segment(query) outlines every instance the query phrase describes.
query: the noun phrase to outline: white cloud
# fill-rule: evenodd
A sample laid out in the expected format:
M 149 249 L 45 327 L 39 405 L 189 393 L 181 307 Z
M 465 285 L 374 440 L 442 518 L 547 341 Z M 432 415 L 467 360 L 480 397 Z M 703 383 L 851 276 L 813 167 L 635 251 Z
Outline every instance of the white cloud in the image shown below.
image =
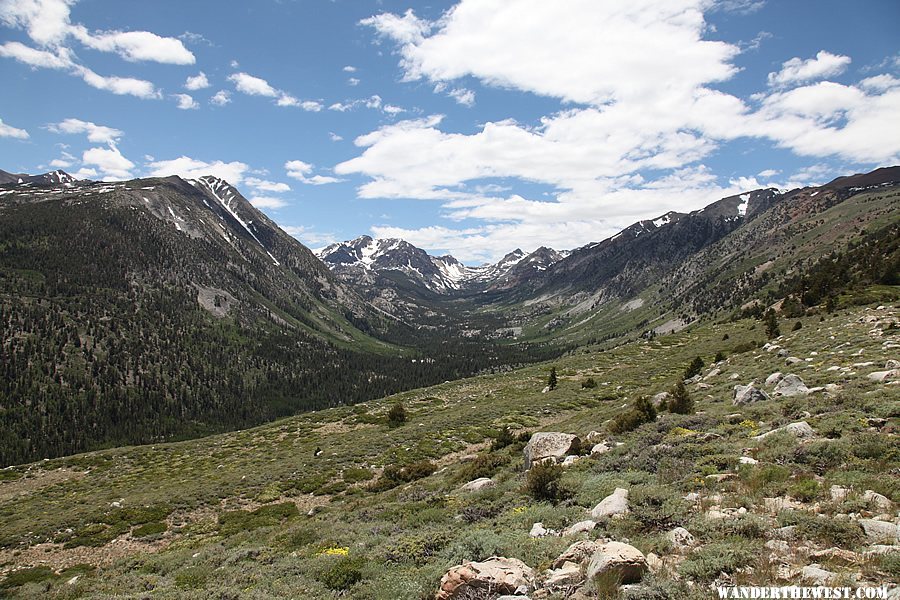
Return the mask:
M 211 86 L 210 82 L 204 72 L 200 71 L 197 75 L 188 77 L 185 82 L 184 86 L 186 90 L 195 91 L 205 89 Z
M 223 106 L 231 102 L 231 94 L 226 90 L 219 90 L 215 95 L 210 98 L 211 103 L 217 106 Z
M 190 110 L 199 108 L 199 104 L 195 101 L 193 97 L 187 94 L 174 94 L 172 97 L 176 99 L 177 101 L 178 108 L 182 110 Z
M 258 209 L 279 209 L 288 205 L 288 202 L 281 198 L 266 196 L 254 196 L 249 199 L 249 202 Z
M 329 137 L 332 142 L 336 142 L 341 141 L 345 138 L 333 132 L 329 132 Z
M 97 147 L 86 150 L 82 156 L 82 162 L 84 165 L 97 167 L 97 172 L 102 175 L 105 180 L 118 180 L 129 179 L 133 177 L 131 171 L 135 165 L 121 154 L 117 148 L 111 146 L 106 148 Z
M 561 248 L 594 241 L 640 218 L 652 218 L 665 212 L 700 206 L 759 182 L 748 176 L 723 185 L 700 163 L 723 143 L 740 138 L 764 139 L 804 156 L 834 157 L 853 162 L 892 164 L 900 158 L 900 91 L 889 76 L 875 76 L 856 86 L 825 82 L 785 91 L 785 82 L 799 83 L 841 72 L 850 58 L 824 53 L 812 61 L 788 61 L 770 90 L 745 100 L 712 88 L 738 71 L 733 62 L 739 46 L 703 38 L 711 30 L 703 15 L 712 5 L 704 0 L 571 1 L 564 3 L 518 0 L 489 5 L 475 0 L 462 0 L 435 22 L 425 22 L 409 10 L 403 16 L 384 14 L 362 21 L 395 43 L 405 81 L 429 80 L 437 93 L 466 89 L 458 85 L 471 77 L 485 85 L 558 99 L 559 110 L 540 119 L 538 126 L 506 120 L 485 123 L 472 133 L 444 131 L 441 115 L 391 124 L 356 138 L 361 154 L 334 167 L 337 175 L 360 174 L 369 178 L 356 192 L 362 198 L 411 198 L 443 201 L 444 216 L 453 221 L 473 220 L 482 225 L 460 232 L 460 254 L 482 243 L 500 253 L 518 245 L 517 238 L 541 240 L 543 227 Z M 545 185 L 551 190 L 540 201 L 488 191 L 501 178 Z M 398 232 L 412 241 L 450 235 L 450 231 Z M 757 10 L 757 2 L 739 2 L 727 9 L 739 12 Z
M 473 106 L 475 103 L 475 94 L 473 91 L 463 88 L 453 88 L 447 94 L 459 104 L 469 107 Z
M 328 176 L 316 175 L 309 176 L 313 173 L 314 166 L 303 161 L 297 160 L 286 161 L 284 166 L 289 177 L 296 179 L 305 184 L 316 185 L 323 185 L 340 182 L 340 179 Z
M 106 52 L 113 52 L 129 61 L 151 61 L 169 64 L 194 64 L 195 56 L 176 38 L 162 37 L 148 31 L 109 31 L 91 32 L 83 25 L 70 23 L 70 8 L 77 0 L 1 0 L 0 5 L 0 20 L 7 26 L 25 30 L 31 39 L 40 46 L 52 49 L 62 48 L 71 36 L 87 47 Z
M 70 7 L 76 0 L 1 0 L 0 5 L 0 19 L 5 25 L 26 30 L 30 38 L 40 45 L 49 46 L 55 46 L 63 42 L 70 32 Z
M 324 107 L 320 102 L 308 100 L 302 101 L 288 94 L 282 92 L 275 104 L 279 106 L 298 107 L 308 112 L 320 112 Z
M 245 184 L 259 191 L 279 193 L 291 191 L 290 185 L 280 182 L 274 182 L 253 177 L 249 177 L 245 180 Z
M 195 64 L 196 60 L 193 54 L 183 44 L 179 39 L 159 36 L 153 33 L 145 31 L 114 31 L 90 33 L 82 26 L 71 27 L 71 32 L 81 43 L 90 48 L 106 52 L 113 52 L 129 62 L 148 61 L 166 64 L 185 65 Z
M 228 79 L 234 83 L 238 91 L 248 95 L 256 95 L 268 97 L 275 97 L 279 95 L 278 91 L 274 88 L 265 80 L 242 72 L 229 75 Z
M 6 124 L 0 118 L 0 137 L 8 137 L 18 139 L 28 139 L 30 136 L 26 130 L 14 127 Z
M 394 105 L 387 104 L 383 106 L 383 111 L 388 114 L 393 115 L 399 114 L 405 112 L 404 108 Z
M 357 78 L 349 78 L 347 81 L 348 85 L 353 86 L 357 86 L 360 82 L 361 81 Z
M 121 130 L 73 118 L 68 118 L 58 123 L 52 123 L 47 125 L 47 129 L 53 133 L 64 134 L 87 134 L 88 141 L 95 143 L 105 143 L 113 146 L 124 134 Z
M 75 165 L 76 159 L 74 156 L 67 152 L 63 151 L 60 158 L 52 160 L 50 163 L 50 166 L 55 169 L 68 169 Z
M 764 179 L 769 179 L 779 174 L 781 172 L 778 170 L 770 169 L 766 169 L 757 174 Z
M 341 69 L 345 72 L 351 73 L 355 73 L 357 70 L 357 68 L 353 66 L 349 65 L 345 66 Z
M 768 78 L 768 84 L 772 87 L 781 87 L 793 84 L 815 80 L 838 75 L 844 71 L 851 61 L 851 57 L 832 54 L 823 50 L 818 52 L 815 58 L 804 60 L 798 57 L 793 58 L 783 63 L 781 71 L 769 73 Z
M 87 84 L 95 88 L 111 92 L 118 95 L 132 95 L 144 99 L 152 99 L 161 97 L 160 93 L 151 82 L 134 78 L 126 78 L 114 76 L 102 76 L 87 68 L 80 66 L 76 66 L 75 71 Z
M 332 233 L 319 232 L 313 228 L 302 226 L 296 226 L 279 224 L 280 228 L 306 245 L 311 248 L 320 248 L 334 243 L 338 241 L 336 235 Z
M 207 162 L 184 156 L 175 159 L 155 161 L 148 164 L 149 171 L 148 175 L 154 177 L 161 177 L 176 175 L 188 179 L 195 179 L 207 175 L 211 175 L 222 179 L 233 185 L 238 185 L 243 181 L 244 175 L 249 168 L 247 164 L 235 161 L 227 163 L 221 161 Z
M 64 48 L 57 49 L 56 53 L 47 51 L 34 49 L 19 42 L 7 42 L 0 46 L 0 56 L 5 57 L 12 58 L 33 67 L 56 69 L 66 69 L 72 66 L 71 60 L 67 52 Z

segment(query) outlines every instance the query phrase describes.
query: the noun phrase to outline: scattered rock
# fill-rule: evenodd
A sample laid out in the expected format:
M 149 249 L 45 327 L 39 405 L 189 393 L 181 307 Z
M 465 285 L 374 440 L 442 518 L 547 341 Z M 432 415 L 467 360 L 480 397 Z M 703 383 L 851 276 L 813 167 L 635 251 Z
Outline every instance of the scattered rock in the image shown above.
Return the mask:
M 852 565 L 860 562 L 861 556 L 855 552 L 848 550 L 835 547 L 811 552 L 808 557 L 815 559 L 825 559 L 834 562 L 840 562 L 847 565 Z
M 653 573 L 657 573 L 664 568 L 664 563 L 660 557 L 652 552 L 646 555 L 646 559 L 649 571 Z
M 670 392 L 663 392 L 655 394 L 652 398 L 652 402 L 655 408 L 659 408 L 665 406 L 671 396 Z
M 751 457 L 745 456 L 743 456 L 738 459 L 738 463 L 740 464 L 747 465 L 754 465 L 758 464 L 759 461 Z
M 813 438 L 817 435 L 810 425 L 805 421 L 799 421 L 801 422 L 792 423 L 783 427 L 775 429 L 760 435 L 754 437 L 755 440 L 761 440 L 771 435 L 781 432 L 787 432 L 800 439 L 808 439 Z
M 590 559 L 600 548 L 602 544 L 589 540 L 583 540 L 572 544 L 553 562 L 552 567 L 556 569 L 560 567 L 567 562 L 572 562 L 580 565 Z
M 695 543 L 695 538 L 688 530 L 682 527 L 677 527 L 666 534 L 666 538 L 676 550 L 680 550 L 688 548 Z
M 900 369 L 900 361 L 896 360 L 887 360 L 884 366 L 885 369 L 889 370 Z
M 471 561 L 452 568 L 442 577 L 439 589 L 434 600 L 457 600 L 493 597 L 496 594 L 505 594 L 524 595 L 531 591 L 534 581 L 534 574 L 531 568 L 518 559 L 493 556 L 482 562 Z
M 584 520 L 586 521 L 581 521 L 570 526 L 563 530 L 562 535 L 567 536 L 575 535 L 579 533 L 591 531 L 596 527 L 596 522 L 592 520 Z
M 862 497 L 864 501 L 874 506 L 878 509 L 884 511 L 892 511 L 893 504 L 890 499 L 883 495 L 875 492 L 872 490 L 866 490 Z
M 823 569 L 817 565 L 808 565 L 801 570 L 801 578 L 806 582 L 818 586 L 824 586 L 837 576 L 835 573 Z
M 628 503 L 628 490 L 623 488 L 616 488 L 613 493 L 605 498 L 592 509 L 591 513 L 591 517 L 595 520 L 607 517 L 614 517 L 617 515 L 623 515 L 629 512 Z
M 525 470 L 530 469 L 533 463 L 548 458 L 558 461 L 567 455 L 573 449 L 573 445 L 577 445 L 581 442 L 578 437 L 572 434 L 553 432 L 536 432 L 531 438 L 524 448 Z
M 477 491 L 494 487 L 496 484 L 491 478 L 479 478 L 469 482 L 462 486 L 462 491 Z
M 608 542 L 600 547 L 593 555 L 587 569 L 587 579 L 592 580 L 600 578 L 616 581 L 621 584 L 635 583 L 641 580 L 648 569 L 646 557 L 636 548 L 628 544 L 617 542 Z
M 570 455 L 565 457 L 561 464 L 563 467 L 567 467 L 571 466 L 577 462 L 581 457 L 573 455 Z
M 765 385 L 770 387 L 776 385 L 783 379 L 784 375 L 780 372 L 776 372 L 771 374 L 767 377 L 765 381 Z
M 717 368 L 713 368 L 704 378 L 704 380 L 707 380 L 717 376 L 721 374 L 721 369 Z
M 777 384 L 773 393 L 774 395 L 779 396 L 789 397 L 809 394 L 809 390 L 801 378 L 793 374 L 788 374 Z
M 850 490 L 846 488 L 836 485 L 832 485 L 829 491 L 831 500 L 836 502 L 840 502 L 845 500 L 850 494 Z
M 873 519 L 860 519 L 858 522 L 863 529 L 866 536 L 871 543 L 878 543 L 897 544 L 898 540 L 898 526 L 894 523 Z
M 898 552 L 898 547 L 894 545 L 875 544 L 870 546 L 864 553 L 864 554 L 868 556 L 877 555 L 890 554 Z
M 742 405 L 749 404 L 761 401 L 769 400 L 769 396 L 763 391 L 751 384 L 745 386 L 739 385 L 734 386 L 733 395 L 733 405 L 737 406 Z
M 795 365 L 803 362 L 803 360 L 797 357 L 789 357 L 785 359 L 785 363 L 788 365 Z
M 560 568 L 548 571 L 543 581 L 542 587 L 551 591 L 578 586 L 584 581 L 585 577 L 579 564 L 567 560 Z
M 764 498 L 763 500 L 765 508 L 771 513 L 776 514 L 783 510 L 798 510 L 806 508 L 803 504 L 787 497 L 778 497 L 776 498 Z
M 774 539 L 766 542 L 765 547 L 777 553 L 782 554 L 789 554 L 791 546 L 788 542 L 783 540 Z
M 794 540 L 797 536 L 797 527 L 792 525 L 793 526 L 788 526 L 777 528 L 773 531 L 773 535 L 776 539 L 785 540 Z
M 534 538 L 547 536 L 552 534 L 554 532 L 543 527 L 543 525 L 540 521 L 533 524 L 533 525 L 530 531 L 529 536 Z
M 601 442 L 594 445 L 591 450 L 591 456 L 597 456 L 603 454 L 607 452 L 611 449 L 605 442 Z
M 870 380 L 877 382 L 883 382 L 894 379 L 900 377 L 900 369 L 890 369 L 892 370 L 878 371 L 870 373 L 867 377 Z

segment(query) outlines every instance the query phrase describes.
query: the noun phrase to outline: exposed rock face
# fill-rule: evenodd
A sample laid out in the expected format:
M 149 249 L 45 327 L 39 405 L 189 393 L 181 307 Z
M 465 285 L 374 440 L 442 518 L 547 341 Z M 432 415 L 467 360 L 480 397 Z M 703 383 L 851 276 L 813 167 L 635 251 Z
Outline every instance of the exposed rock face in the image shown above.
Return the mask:
M 497 484 L 489 478 L 478 478 L 463 485 L 461 489 L 465 491 L 477 491 L 494 487 Z
M 893 507 L 893 503 L 887 497 L 872 490 L 866 490 L 862 497 L 863 500 L 871 504 L 881 511 L 891 511 Z
M 597 456 L 603 454 L 607 452 L 611 449 L 605 441 L 600 443 L 596 444 L 592 447 L 591 452 L 591 456 Z
M 548 571 L 542 585 L 544 589 L 552 591 L 569 588 L 579 585 L 584 579 L 584 575 L 579 564 L 567 561 L 560 568 Z
M 809 389 L 798 375 L 788 374 L 778 383 L 773 393 L 776 396 L 791 397 L 809 394 Z
M 595 520 L 607 517 L 613 517 L 616 515 L 626 514 L 629 510 L 628 503 L 628 490 L 623 488 L 616 488 L 614 492 L 605 498 L 592 509 L 591 513 L 591 517 Z
M 768 395 L 763 391 L 757 388 L 754 385 L 750 384 L 745 386 L 739 385 L 735 385 L 733 393 L 733 405 L 737 406 L 749 404 L 770 399 Z
M 637 549 L 630 545 L 619 542 L 608 542 L 599 548 L 592 557 L 587 569 L 587 577 L 591 580 L 598 578 L 608 578 L 621 584 L 637 583 L 648 570 L 647 558 Z
M 526 594 L 533 588 L 534 576 L 532 569 L 518 559 L 494 556 L 482 562 L 468 562 L 452 568 L 442 577 L 439 590 L 435 596 L 435 600 L 486 600 L 494 598 L 499 594 L 510 594 L 521 595 Z
M 533 464 L 547 458 L 552 458 L 556 463 L 562 459 L 569 453 L 573 446 L 580 443 L 579 437 L 571 434 L 556 432 L 540 432 L 533 434 L 524 449 L 525 469 L 530 469 Z
M 829 584 L 837 575 L 830 571 L 823 569 L 817 565 L 810 565 L 803 568 L 801 572 L 801 577 L 806 582 L 818 586 L 824 586 Z

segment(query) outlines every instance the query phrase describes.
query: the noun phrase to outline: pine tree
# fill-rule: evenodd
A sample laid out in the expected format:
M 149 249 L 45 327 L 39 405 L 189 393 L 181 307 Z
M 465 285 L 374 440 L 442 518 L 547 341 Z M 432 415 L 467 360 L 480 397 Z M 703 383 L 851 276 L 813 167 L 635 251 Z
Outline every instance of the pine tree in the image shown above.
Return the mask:
M 547 386 L 551 390 L 555 390 L 558 384 L 557 372 L 555 367 L 551 367 L 550 373 L 548 379 Z
M 392 406 L 387 415 L 388 423 L 390 427 L 397 427 L 405 423 L 408 417 L 406 409 L 401 402 L 398 402 Z
M 667 410 L 672 413 L 683 414 L 691 414 L 694 410 L 694 402 L 686 388 L 683 381 L 679 379 L 670 391 L 670 396 L 667 402 Z
M 780 330 L 778 324 L 777 316 L 774 310 L 770 308 L 766 313 L 764 319 L 766 334 L 769 339 L 770 339 L 780 336 Z

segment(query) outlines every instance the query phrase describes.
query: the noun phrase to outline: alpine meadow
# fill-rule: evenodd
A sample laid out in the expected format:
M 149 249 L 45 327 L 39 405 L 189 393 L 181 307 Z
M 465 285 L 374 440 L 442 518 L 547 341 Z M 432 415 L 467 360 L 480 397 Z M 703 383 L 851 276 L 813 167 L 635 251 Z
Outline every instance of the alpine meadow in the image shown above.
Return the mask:
M 251 3 L 85 0 L 0 0 L 0 311 L 0 599 L 699 600 L 718 598 L 900 598 L 900 37 L 900 5 L 889 0 L 782 3 L 771 0 L 439 0 L 263 0 Z

